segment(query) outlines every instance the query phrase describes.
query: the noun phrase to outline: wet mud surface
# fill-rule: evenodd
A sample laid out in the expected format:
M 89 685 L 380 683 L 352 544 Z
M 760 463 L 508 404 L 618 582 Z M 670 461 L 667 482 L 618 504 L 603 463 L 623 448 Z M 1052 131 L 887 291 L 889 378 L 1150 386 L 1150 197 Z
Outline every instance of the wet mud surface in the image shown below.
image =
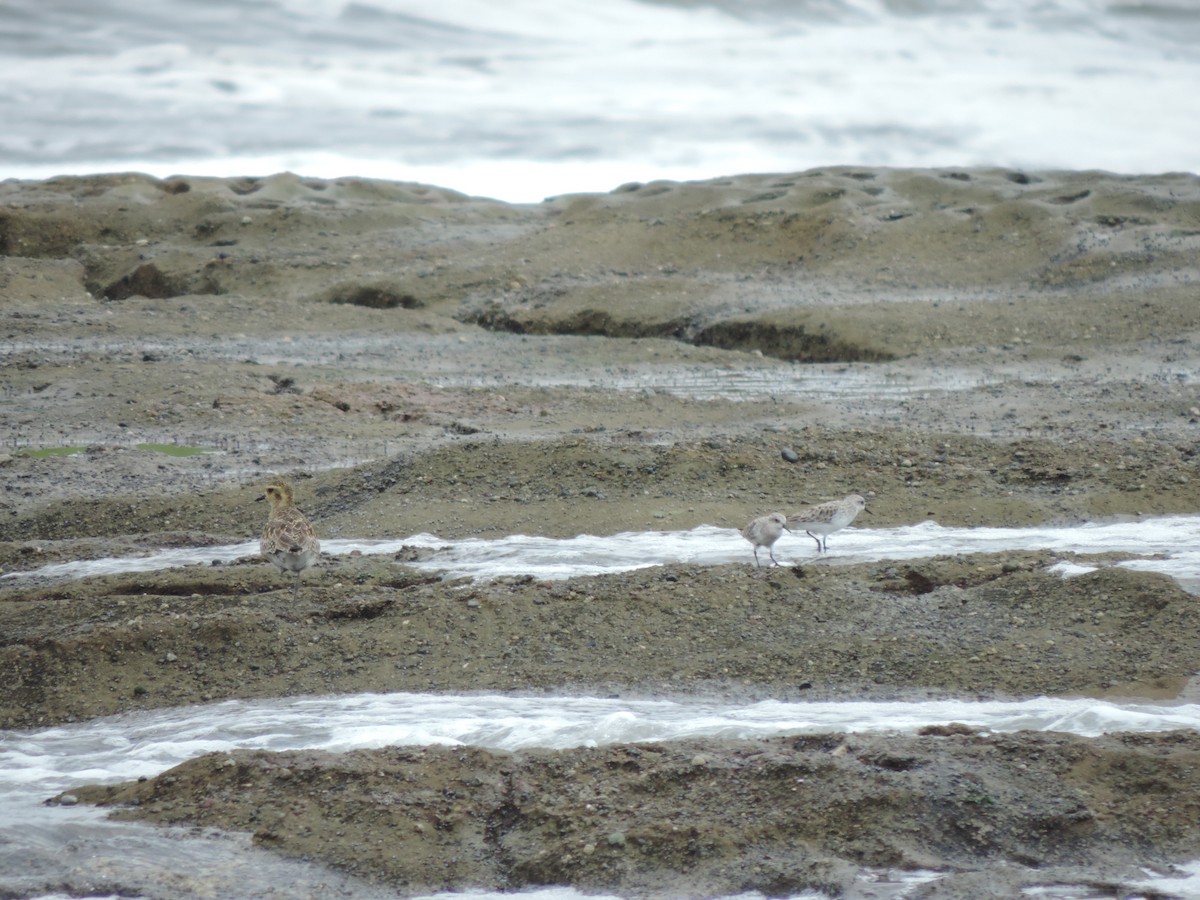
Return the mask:
M 86 801 L 121 805 L 119 814 L 164 823 L 199 823 L 253 832 L 256 842 L 288 854 L 321 859 L 415 893 L 481 882 L 511 891 L 568 882 L 585 891 L 613 891 L 640 896 L 732 895 L 752 890 L 780 897 L 817 889 L 839 896 L 878 896 L 856 882 L 859 868 L 948 871 L 932 896 L 1019 896 L 1024 888 L 1091 888 L 1116 896 L 1134 867 L 1194 852 L 1199 738 L 1192 732 L 1082 739 L 1063 735 L 989 735 L 942 727 L 917 736 L 822 735 L 720 743 L 685 741 L 508 754 L 468 748 L 395 748 L 347 753 L 242 751 L 201 757 L 147 782 L 76 792 Z M 980 858 L 1007 861 L 998 871 L 980 873 Z
M 252 540 L 262 527 L 261 486 L 270 475 L 288 475 L 321 537 L 569 535 L 743 525 L 750 517 L 855 493 L 868 497 L 867 528 L 934 520 L 951 526 L 1069 523 L 1198 511 L 1200 181 L 1191 176 L 831 169 L 822 172 L 647 185 L 517 207 L 421 186 L 292 178 L 158 181 L 134 175 L 0 184 L 0 276 L 5 414 L 0 452 L 0 567 L 10 576 L 51 562 Z M 391 558 L 331 558 L 306 575 L 300 597 L 262 560 L 69 581 L 0 579 L 0 724 L 15 729 L 208 700 L 362 691 L 494 691 L 842 699 L 1070 695 L 1173 696 L 1200 667 L 1192 598 L 1166 577 L 1111 568 L 1067 580 L 1046 571 L 1058 557 L 1031 551 L 849 566 L 826 560 L 755 570 L 747 543 L 746 565 L 670 566 L 559 582 L 438 580 Z M 1050 735 L 845 736 L 515 753 L 397 749 L 343 755 L 251 753 L 202 758 L 144 784 L 96 789 L 87 798 L 127 805 L 121 814 L 251 831 L 263 846 L 324 861 L 405 890 L 555 884 L 663 897 L 819 888 L 853 897 L 860 865 L 956 872 L 928 896 L 1005 896 L 1022 884 L 1128 884 L 1137 869 L 1200 858 L 1193 794 L 1194 734 L 1089 739 Z

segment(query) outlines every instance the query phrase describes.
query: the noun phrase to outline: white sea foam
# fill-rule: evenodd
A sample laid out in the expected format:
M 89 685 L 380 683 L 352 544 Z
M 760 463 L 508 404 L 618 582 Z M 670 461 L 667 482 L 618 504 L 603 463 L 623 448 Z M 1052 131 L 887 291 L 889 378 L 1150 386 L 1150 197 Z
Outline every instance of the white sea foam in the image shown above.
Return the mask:
M 536 747 L 557 748 L 696 738 L 755 739 L 787 734 L 837 732 L 912 732 L 929 725 L 962 723 L 982 731 L 1061 731 L 1090 737 L 1112 732 L 1146 732 L 1200 727 L 1200 705 L 1124 703 L 1091 699 L 1038 698 L 1020 701 L 830 702 L 789 702 L 769 700 L 738 704 L 684 698 L 651 700 L 500 695 L 360 694 L 355 695 L 224 702 L 108 717 L 79 725 L 0 733 L 0 789 L 21 794 L 61 790 L 75 784 L 128 780 L 149 776 L 201 754 L 246 749 L 284 750 L 301 748 L 340 751 L 402 745 L 467 745 L 510 751 Z
M 1174 867 L 1177 871 L 1173 874 L 1149 876 L 1145 881 L 1139 882 L 1137 886 L 1156 896 L 1160 894 L 1170 897 L 1191 898 L 1200 898 L 1200 860 L 1192 863 Z
M 713 565 L 749 561 L 750 548 L 737 527 L 701 525 L 686 531 L 627 532 L 604 536 L 584 535 L 563 539 L 526 535 L 448 540 L 425 532 L 396 540 L 322 538 L 323 553 L 335 557 L 355 553 L 387 556 L 404 552 L 407 566 L 448 575 L 482 580 L 523 575 L 548 580 L 625 571 L 665 564 Z M 1200 516 L 1168 516 L 1116 522 L 1024 528 L 964 528 L 943 526 L 931 521 L 894 528 L 849 527 L 835 534 L 829 552 L 819 560 L 832 564 L 915 559 L 941 555 L 1033 549 L 1082 554 L 1119 553 L 1136 556 L 1115 565 L 1169 575 L 1190 591 L 1200 592 Z M 186 565 L 231 561 L 257 554 L 256 541 L 232 545 L 169 549 L 133 557 L 69 561 L 29 571 L 7 573 L 1 578 L 77 578 L 105 574 L 152 571 Z M 782 564 L 802 564 L 817 560 L 810 537 L 786 532 L 774 548 Z M 1066 563 L 1057 568 L 1066 577 L 1095 569 L 1088 564 Z
M 87 873 L 90 896 L 104 883 L 122 886 L 121 896 L 129 896 L 129 885 L 162 884 L 172 897 L 301 897 L 331 893 L 327 880 L 336 876 L 255 850 L 242 838 L 205 837 L 104 820 L 101 811 L 88 807 L 44 807 L 41 799 L 80 784 L 123 781 L 152 776 L 199 754 L 247 749 L 315 749 L 335 751 L 403 745 L 469 745 L 509 751 L 535 747 L 560 748 L 692 738 L 754 739 L 788 734 L 867 731 L 912 732 L 926 725 L 963 723 L 984 733 L 1035 730 L 1091 735 L 1122 731 L 1146 732 L 1200 727 L 1200 706 L 1041 698 L 1009 702 L 932 701 L 912 703 L 870 702 L 781 702 L 722 703 L 689 698 L 655 700 L 493 695 L 361 694 L 218 703 L 121 715 L 81 724 L 29 731 L 0 732 L 0 889 L 27 883 L 27 873 L 37 871 L 45 883 L 71 883 L 77 872 Z M 908 873 L 871 897 L 901 897 L 906 886 L 937 877 L 935 873 Z M 336 895 L 363 898 L 387 895 L 365 885 L 341 883 Z M 538 900 L 576 900 L 580 895 L 566 888 L 532 894 Z M 863 879 L 884 885 L 883 875 L 864 870 Z M 294 893 L 274 893 L 279 884 L 295 884 Z M 1172 879 L 1161 879 L 1162 890 L 1174 889 Z M 496 897 L 481 891 L 471 897 Z

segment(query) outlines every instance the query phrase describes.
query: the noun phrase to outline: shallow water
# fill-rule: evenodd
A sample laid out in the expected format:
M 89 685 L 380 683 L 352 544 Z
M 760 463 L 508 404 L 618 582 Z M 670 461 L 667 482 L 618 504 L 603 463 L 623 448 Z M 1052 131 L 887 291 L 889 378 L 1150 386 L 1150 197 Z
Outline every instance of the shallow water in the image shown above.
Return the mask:
M 1116 522 L 1022 528 L 953 528 L 930 521 L 894 528 L 849 527 L 830 536 L 828 553 L 817 556 L 813 540 L 802 533 L 785 533 L 774 548 L 775 556 L 784 565 L 813 563 L 840 564 L 901 560 L 968 553 L 1039 549 L 1068 554 L 1128 553 L 1131 558 L 1115 565 L 1172 576 L 1187 590 L 1200 594 L 1200 516 L 1168 516 Z M 358 552 L 367 555 L 393 555 L 405 549 L 423 551 L 404 565 L 449 576 L 483 580 L 509 576 L 531 576 L 542 581 L 626 571 L 658 565 L 682 563 L 708 565 L 753 561 L 749 546 L 738 527 L 702 525 L 687 531 L 628 532 L 605 536 L 585 535 L 562 539 L 520 534 L 491 539 L 445 540 L 426 532 L 395 540 L 357 539 L 323 539 L 322 554 L 336 558 Z M 226 563 L 258 554 L 257 540 L 232 545 L 165 549 L 131 557 L 70 561 L 0 576 L 0 580 L 55 579 L 161 570 L 181 566 Z M 1068 577 L 1095 569 L 1089 562 L 1063 562 L 1053 569 Z
M 665 340 L 471 333 L 454 335 L 302 334 L 287 343 L 287 359 L 277 357 L 278 347 L 259 338 L 240 336 L 213 338 L 160 337 L 133 351 L 128 343 L 103 337 L 12 341 L 3 349 L 15 358 L 33 354 L 43 361 L 69 365 L 79 357 L 97 353 L 138 360 L 144 352 L 208 363 L 254 361 L 262 365 L 324 367 L 336 380 L 425 385 L 434 388 L 602 390 L 630 395 L 661 394 L 685 400 L 768 403 L 804 411 L 824 407 L 824 414 L 846 421 L 907 427 L 907 403 L 923 403 L 927 412 L 945 410 L 944 430 L 960 429 L 966 415 L 974 436 L 1028 435 L 1030 426 L 1001 414 L 1005 402 L 1020 406 L 1032 386 L 1061 392 L 1063 383 L 1140 390 L 1147 385 L 1173 393 L 1197 383 L 1197 374 L 1175 359 L 1165 360 L 1152 348 L 1136 348 L 1067 366 L 1059 361 L 1028 361 L 967 352 L 950 363 L 931 365 L 914 360 L 872 363 L 797 363 L 725 353 L 719 365 L 709 352 Z M 283 469 L 302 458 L 308 468 L 346 467 L 393 456 L 403 444 L 379 439 L 291 435 L 286 439 L 242 430 L 194 432 L 156 425 L 56 427 L 53 396 L 20 394 L 0 384 L 0 396 L 29 413 L 0 422 L 0 446 L 10 452 L 70 446 L 133 447 L 140 443 L 180 444 L 220 452 L 246 451 L 262 458 L 261 465 L 245 473 L 246 460 L 210 456 L 195 477 L 208 484 L 228 482 L 246 474 L 259 478 L 264 468 Z M 1167 421 L 1160 416 L 1132 415 L 1100 405 L 1096 413 L 1112 432 L 1176 433 L 1186 441 L 1186 420 Z M 1047 419 L 1047 430 L 1059 424 Z
M 939 391 L 963 391 L 995 383 L 1004 377 L 976 366 L 920 368 L 905 364 L 788 363 L 767 359 L 758 364 L 714 366 L 711 362 L 691 364 L 678 358 L 687 351 L 674 342 L 654 339 L 632 340 L 561 335 L 537 336 L 494 334 L 449 337 L 423 334 L 339 335 L 301 335 L 288 340 L 286 356 L 279 356 L 277 344 L 255 338 L 160 339 L 138 344 L 134 351 L 128 341 L 82 338 L 65 341 L 13 341 L 4 350 L 14 356 L 33 354 L 68 362 L 86 353 L 140 358 L 145 353 L 192 360 L 241 362 L 250 359 L 262 365 L 323 366 L 343 371 L 351 377 L 383 378 L 400 383 L 422 383 L 448 388 L 505 386 L 599 388 L 626 392 L 657 391 L 688 399 L 761 400 L 771 398 L 816 399 L 861 396 L 882 399 Z M 660 342 L 671 348 L 661 363 L 654 360 Z M 1037 374 L 1026 365 L 1017 377 L 1027 382 Z
M 36 731 L 0 732 L 0 890 L 19 896 L 50 896 L 65 883 L 77 894 L 185 898 L 218 898 L 342 896 L 369 899 L 391 895 L 312 865 L 281 859 L 250 846 L 246 837 L 109 822 L 94 808 L 41 806 L 42 799 L 79 784 L 122 781 L 152 775 L 197 755 L 243 748 L 344 750 L 392 745 L 462 744 L 508 750 L 695 738 L 751 738 L 792 733 L 840 731 L 913 731 L 926 725 L 960 722 L 991 731 L 1052 730 L 1087 735 L 1200 727 L 1200 705 L 1187 699 L 1164 703 L 1038 698 L 1009 702 L 933 701 L 922 702 L 722 703 L 694 697 L 639 699 L 489 695 L 361 695 L 220 703 L 126 715 Z M 619 571 L 671 562 L 702 564 L 750 562 L 749 548 L 735 528 L 703 525 L 685 532 L 652 532 L 554 539 L 519 535 L 490 540 L 445 541 L 427 533 L 396 541 L 326 540 L 327 554 L 394 554 L 404 547 L 422 549 L 415 567 L 479 579 L 528 574 L 543 579 Z M 1196 591 L 1200 582 L 1200 517 L 1177 516 L 1079 526 L 997 529 L 947 528 L 932 522 L 892 529 L 848 528 L 834 534 L 824 564 L 1030 548 L 1085 554 L 1117 551 L 1135 557 L 1118 564 L 1164 572 Z M 168 549 L 138 557 L 68 562 L 4 578 L 68 578 L 233 560 L 257 553 L 255 541 L 221 547 Z M 862 871 L 865 896 L 898 898 L 937 874 Z M 785 563 L 814 561 L 814 546 L 806 536 L 785 535 L 776 548 Z M 1163 877 L 1145 887 L 1187 895 L 1186 881 Z M 536 900 L 581 900 L 577 891 L 556 889 L 530 894 Z M 1035 896 L 1087 898 L 1105 895 L 1074 889 L 1039 891 Z M 441 895 L 444 899 L 500 900 L 501 894 Z M 1060 564 L 1064 576 L 1086 569 L 1081 564 Z
M 932 701 L 920 702 L 722 703 L 693 698 L 655 700 L 493 695 L 361 694 L 258 701 L 236 701 L 123 715 L 35 731 L 0 732 L 0 891 L 87 879 L 101 889 L 134 889 L 144 896 L 203 897 L 299 897 L 323 895 L 371 898 L 388 895 L 312 866 L 280 859 L 249 846 L 248 838 L 107 821 L 95 808 L 43 806 L 41 800 L 79 784 L 116 782 L 152 776 L 197 755 L 248 748 L 275 750 L 307 748 L 334 751 L 402 745 L 467 745 L 508 751 L 534 747 L 559 748 L 691 738 L 753 739 L 785 734 L 849 731 L 912 732 L 927 725 L 957 722 L 996 732 L 1031 730 L 1093 735 L 1117 731 L 1153 731 L 1200 727 L 1200 704 L 1155 704 L 1043 698 L 1009 702 Z M 885 873 L 864 871 L 862 878 L 878 885 L 878 897 L 898 897 L 915 882 L 937 877 L 931 873 L 909 873 L 888 887 Z M 537 900 L 564 900 L 580 896 L 571 890 L 536 891 Z M 472 893 L 471 898 L 495 897 L 489 893 Z
M 102 338 L 10 342 L 3 350 L 15 357 L 29 354 L 67 364 L 82 355 L 101 354 L 133 358 L 152 351 L 166 358 L 224 362 L 255 361 L 263 365 L 326 366 L 342 380 L 426 385 L 435 388 L 554 388 L 617 391 L 628 394 L 660 393 L 693 401 L 778 401 L 798 403 L 853 401 L 875 409 L 881 400 L 891 409 L 898 398 L 943 397 L 948 392 L 966 392 L 1002 381 L 1006 376 L 966 366 L 916 369 L 905 364 L 790 364 L 768 359 L 736 366 L 680 361 L 689 351 L 672 342 L 571 336 L 459 335 L 339 335 L 301 335 L 288 343 L 288 358 L 274 358 L 277 346 L 256 338 L 158 339 L 131 351 L 129 343 Z M 0 447 L 12 452 L 70 446 L 133 447 L 140 443 L 180 444 L 217 452 L 244 451 L 265 457 L 265 466 L 282 467 L 301 456 L 309 468 L 345 467 L 390 457 L 403 442 L 321 435 L 314 439 L 292 434 L 283 443 L 273 436 L 211 429 L 199 433 L 145 426 L 69 429 L 54 426 L 48 399 L 19 397 L 32 414 L 0 423 Z M 245 460 L 226 460 L 217 455 L 207 458 L 202 477 L 211 483 L 234 480 Z M 261 467 L 252 470 L 253 477 L 261 476 Z M 0 396 L 11 397 L 0 385 Z

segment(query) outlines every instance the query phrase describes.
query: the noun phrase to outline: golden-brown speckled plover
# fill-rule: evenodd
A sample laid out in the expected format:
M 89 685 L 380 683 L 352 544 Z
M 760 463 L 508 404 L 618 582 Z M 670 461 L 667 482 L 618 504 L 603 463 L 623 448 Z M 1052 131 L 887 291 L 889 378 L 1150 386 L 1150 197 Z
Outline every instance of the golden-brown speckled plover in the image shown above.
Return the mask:
M 296 579 L 293 589 L 293 596 L 298 593 L 301 573 L 319 559 L 320 546 L 311 523 L 295 505 L 293 489 L 288 482 L 276 479 L 267 485 L 263 496 L 257 499 L 270 501 L 270 513 L 260 541 L 260 553 L 284 573 L 295 573 Z

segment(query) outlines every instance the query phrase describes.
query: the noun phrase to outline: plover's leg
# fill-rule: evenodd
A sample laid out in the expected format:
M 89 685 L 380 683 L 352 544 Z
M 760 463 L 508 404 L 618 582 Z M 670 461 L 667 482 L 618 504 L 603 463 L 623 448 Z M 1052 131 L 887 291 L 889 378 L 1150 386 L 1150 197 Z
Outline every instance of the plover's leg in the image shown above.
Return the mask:
M 816 541 L 818 554 L 822 553 L 822 543 L 820 539 L 810 531 L 806 531 L 805 533 Z
M 761 564 L 757 555 L 757 545 L 753 549 L 754 556 L 756 563 L 756 567 L 761 567 Z
M 769 548 L 769 554 L 771 559 L 775 566 L 780 566 L 780 564 L 773 555 L 773 548 Z

